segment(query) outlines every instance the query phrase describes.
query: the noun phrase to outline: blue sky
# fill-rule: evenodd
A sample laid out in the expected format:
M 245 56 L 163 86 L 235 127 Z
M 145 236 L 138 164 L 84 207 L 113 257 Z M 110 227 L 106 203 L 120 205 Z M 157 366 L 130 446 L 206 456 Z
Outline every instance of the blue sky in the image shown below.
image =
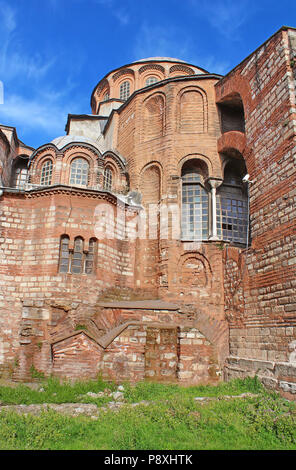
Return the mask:
M 0 105 L 0 123 L 16 127 L 20 139 L 30 146 L 37 147 L 64 133 L 68 113 L 90 113 L 90 95 L 97 82 L 109 71 L 138 59 L 154 56 L 167 56 L 180 58 L 215 73 L 225 74 L 235 66 L 283 25 L 296 27 L 296 3 L 291 0 L 148 0 L 42 0 L 0 0 L 0 77 L 4 90 L 4 103 Z

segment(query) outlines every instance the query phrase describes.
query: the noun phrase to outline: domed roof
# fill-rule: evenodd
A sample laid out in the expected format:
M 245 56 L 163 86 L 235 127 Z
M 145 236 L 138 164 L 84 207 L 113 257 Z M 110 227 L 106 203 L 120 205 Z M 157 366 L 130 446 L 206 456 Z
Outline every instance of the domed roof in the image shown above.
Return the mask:
M 95 141 L 90 138 L 84 136 L 70 135 L 64 135 L 66 136 L 61 136 L 56 138 L 51 141 L 51 143 L 55 145 L 59 150 L 71 143 L 86 143 L 91 145 L 95 147 L 101 152 L 98 142 Z
M 148 58 L 140 59 L 132 63 L 142 62 L 151 61 L 163 61 L 176 62 L 187 63 L 186 61 L 175 58 L 167 57 L 150 57 Z

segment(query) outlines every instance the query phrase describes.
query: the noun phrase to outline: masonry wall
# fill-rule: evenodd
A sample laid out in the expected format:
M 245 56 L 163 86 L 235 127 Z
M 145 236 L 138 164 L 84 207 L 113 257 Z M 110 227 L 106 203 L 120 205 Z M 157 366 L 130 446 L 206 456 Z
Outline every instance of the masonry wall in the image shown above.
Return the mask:
M 243 103 L 245 118 L 245 146 L 243 153 L 251 182 L 249 186 L 251 229 L 252 242 L 250 248 L 244 252 L 229 250 L 225 258 L 225 281 L 226 313 L 230 323 L 230 355 L 239 358 L 277 362 L 289 362 L 289 345 L 295 338 L 296 312 L 296 260 L 295 256 L 296 240 L 295 226 L 296 222 L 296 206 L 295 113 L 295 31 L 284 28 L 269 40 L 216 85 L 217 101 L 221 103 L 233 94 L 240 94 Z M 230 132 L 223 135 L 217 145 L 222 153 L 228 146 L 235 149 L 235 140 Z M 241 363 L 241 371 L 247 374 L 250 369 Z M 291 380 L 295 381 L 292 373 Z
M 91 193 L 71 192 L 48 189 L 48 191 L 26 194 L 5 193 L 1 199 L 1 220 L 2 228 L 0 240 L 1 258 L 0 303 L 1 309 L 0 326 L 1 330 L 0 353 L 0 368 L 8 373 L 17 368 L 20 361 L 20 351 L 29 350 L 32 344 L 42 343 L 47 339 L 44 335 L 51 316 L 50 305 L 61 305 L 66 309 L 81 301 L 86 311 L 95 303 L 100 292 L 109 287 L 120 286 L 133 287 L 134 256 L 133 249 L 133 241 L 126 243 L 121 224 L 113 226 L 113 217 L 107 223 L 107 233 L 114 229 L 116 238 L 97 238 L 97 253 L 95 253 L 95 269 L 93 274 L 64 274 L 59 272 L 60 237 L 65 234 L 69 235 L 72 246 L 76 235 L 85 239 L 85 249 L 90 238 L 97 236 L 95 211 L 100 204 L 110 206 L 111 212 L 117 208 L 112 199 L 105 199 Z M 125 214 L 127 221 L 135 215 L 133 211 Z M 24 375 L 29 368 L 23 366 Z

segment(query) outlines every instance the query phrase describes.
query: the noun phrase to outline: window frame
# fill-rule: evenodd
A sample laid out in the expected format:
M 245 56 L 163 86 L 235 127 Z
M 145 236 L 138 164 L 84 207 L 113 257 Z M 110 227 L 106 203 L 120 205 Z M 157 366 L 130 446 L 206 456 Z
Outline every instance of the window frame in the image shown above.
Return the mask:
M 158 82 L 159 80 L 159 78 L 157 76 L 153 75 L 146 77 L 145 82 L 145 87 L 149 86 Z M 146 83 L 150 80 L 152 79 L 156 79 L 150 83 Z
M 125 80 L 121 82 L 119 86 L 119 99 L 123 101 L 126 101 L 131 95 L 131 84 L 130 80 Z
M 209 192 L 205 187 L 203 183 L 203 178 L 202 171 L 192 166 L 182 170 L 181 177 L 181 240 L 186 241 L 207 241 L 209 237 L 210 209 Z
M 43 163 L 41 167 L 40 181 L 40 185 L 43 186 L 50 186 L 52 181 L 53 171 L 53 162 L 52 160 L 48 158 Z M 46 166 L 49 166 L 49 169 L 46 168 Z
M 71 160 L 70 164 L 69 181 L 69 185 L 74 186 L 85 187 L 89 187 L 90 167 L 89 161 L 84 157 L 80 156 L 76 156 Z M 79 166 L 77 169 L 76 167 L 78 163 L 79 165 L 78 161 L 82 162 L 83 160 L 83 165 L 87 165 L 87 171 L 85 174 L 85 179 L 83 173 L 83 168 L 81 168 L 81 172 L 79 172 Z M 77 175 L 80 173 L 80 177 L 78 181 Z
M 109 165 L 105 167 L 103 177 L 103 189 L 111 192 L 113 187 L 113 180 L 114 180 L 113 176 L 113 171 L 110 167 Z

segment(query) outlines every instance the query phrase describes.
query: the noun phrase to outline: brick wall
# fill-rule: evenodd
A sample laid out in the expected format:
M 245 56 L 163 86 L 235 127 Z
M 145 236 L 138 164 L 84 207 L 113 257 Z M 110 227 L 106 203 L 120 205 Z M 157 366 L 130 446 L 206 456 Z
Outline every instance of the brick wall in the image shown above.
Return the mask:
M 239 358 L 285 362 L 289 362 L 289 344 L 295 337 L 296 314 L 295 289 L 296 268 L 295 261 L 296 235 L 295 231 L 296 215 L 296 171 L 294 150 L 295 144 L 295 84 L 292 58 L 295 53 L 295 31 L 283 28 L 216 85 L 217 101 L 221 102 L 234 93 L 240 93 L 244 108 L 246 145 L 243 154 L 252 183 L 249 185 L 251 229 L 252 243 L 248 251 L 236 252 L 229 250 L 225 265 L 225 296 L 226 314 L 230 322 L 230 355 Z M 251 370 L 248 366 L 246 373 Z

